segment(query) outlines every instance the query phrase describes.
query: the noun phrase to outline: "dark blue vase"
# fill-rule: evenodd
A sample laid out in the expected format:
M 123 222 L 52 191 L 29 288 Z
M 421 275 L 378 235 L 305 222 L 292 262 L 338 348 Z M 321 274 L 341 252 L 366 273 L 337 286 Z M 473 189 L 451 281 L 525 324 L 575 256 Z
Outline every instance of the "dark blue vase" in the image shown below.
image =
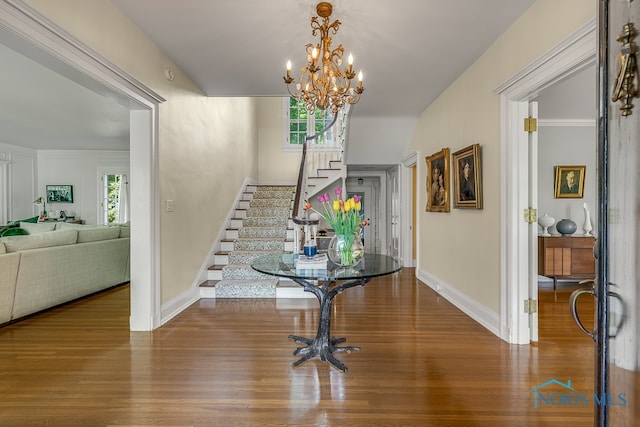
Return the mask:
M 573 234 L 577 230 L 577 226 L 576 223 L 569 219 L 562 219 L 556 223 L 556 229 L 561 235 L 566 236 Z

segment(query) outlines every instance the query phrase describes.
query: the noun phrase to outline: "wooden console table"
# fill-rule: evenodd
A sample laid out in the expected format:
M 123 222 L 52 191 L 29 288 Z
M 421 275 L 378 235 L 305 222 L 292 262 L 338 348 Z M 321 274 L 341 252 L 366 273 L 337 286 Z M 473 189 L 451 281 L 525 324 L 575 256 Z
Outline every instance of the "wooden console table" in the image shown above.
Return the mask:
M 592 236 L 538 236 L 538 274 L 548 277 L 553 278 L 554 291 L 556 288 L 558 279 L 587 279 L 595 277 L 595 259 L 593 251 L 596 239 Z

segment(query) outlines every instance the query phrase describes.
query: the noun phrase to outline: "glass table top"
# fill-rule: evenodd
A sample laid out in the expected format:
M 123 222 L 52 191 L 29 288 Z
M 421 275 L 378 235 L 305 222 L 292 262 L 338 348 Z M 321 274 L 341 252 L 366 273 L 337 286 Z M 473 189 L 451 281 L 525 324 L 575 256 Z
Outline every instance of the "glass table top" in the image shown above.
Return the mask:
M 386 255 L 365 253 L 363 260 L 357 265 L 352 267 L 345 267 L 339 266 L 328 260 L 327 269 L 296 269 L 296 263 L 299 255 L 291 253 L 272 253 L 260 256 L 251 262 L 252 268 L 262 273 L 280 277 L 313 280 L 335 280 L 364 279 L 391 274 L 401 270 L 402 264 L 400 260 Z

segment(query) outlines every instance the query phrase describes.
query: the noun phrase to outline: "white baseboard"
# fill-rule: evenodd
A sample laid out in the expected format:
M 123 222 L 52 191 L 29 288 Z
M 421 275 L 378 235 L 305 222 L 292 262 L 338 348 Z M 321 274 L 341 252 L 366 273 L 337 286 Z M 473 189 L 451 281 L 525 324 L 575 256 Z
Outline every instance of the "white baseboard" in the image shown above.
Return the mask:
M 178 315 L 192 304 L 200 299 L 200 292 L 198 287 L 187 290 L 184 292 L 165 304 L 162 305 L 161 310 L 161 325 L 163 325 Z
M 419 280 L 442 296 L 468 316 L 484 327 L 496 336 L 501 337 L 500 330 L 500 317 L 498 313 L 490 310 L 456 289 L 442 280 L 423 270 L 416 269 L 416 276 Z

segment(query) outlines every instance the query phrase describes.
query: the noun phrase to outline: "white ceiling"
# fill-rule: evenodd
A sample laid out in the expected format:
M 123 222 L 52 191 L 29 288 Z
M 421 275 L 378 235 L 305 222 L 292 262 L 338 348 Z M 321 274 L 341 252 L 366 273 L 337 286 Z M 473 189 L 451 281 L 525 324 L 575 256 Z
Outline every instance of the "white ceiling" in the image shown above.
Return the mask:
M 539 94 L 536 99 L 539 104 L 538 116 L 540 120 L 592 120 L 595 122 L 597 115 L 597 73 L 596 66 L 592 65 L 576 74 L 556 83 Z
M 353 111 L 354 117 L 383 116 L 416 117 L 489 47 L 535 0 L 396 0 L 392 2 L 377 0 L 334 0 L 334 18 L 342 20 L 342 26 L 334 38 L 334 46 L 341 44 L 355 56 L 355 67 L 364 71 L 366 92 Z M 282 79 L 285 61 L 291 59 L 296 71 L 305 57 L 304 45 L 314 41 L 309 23 L 311 16 L 315 15 L 315 1 L 283 0 L 268 2 L 261 0 L 225 1 L 197 0 L 111 0 L 122 11 L 210 96 L 285 96 L 287 91 Z M 66 148 L 121 149 L 128 144 L 128 109 L 118 100 L 78 85 L 4 46 L 0 46 L 0 76 L 2 101 L 0 105 L 0 142 L 36 148 Z
M 352 114 L 360 116 L 393 116 L 416 117 L 490 46 L 534 1 L 527 0 L 333 0 L 333 19 L 338 19 L 343 23 L 333 40 L 333 47 L 341 44 L 354 55 L 354 68 L 363 70 L 366 92 Z M 288 94 L 282 78 L 287 60 L 292 60 L 294 78 L 306 58 L 305 45 L 318 40 L 311 35 L 310 18 L 315 15 L 316 0 L 284 0 L 271 1 L 257 0 L 229 1 L 194 0 L 111 0 L 210 96 L 283 96 Z
M 94 149 L 129 150 L 129 109 L 112 96 L 110 97 L 87 88 L 25 56 L 1 44 L 0 46 L 0 90 L 1 95 L 0 110 L 0 142 L 35 149 Z

